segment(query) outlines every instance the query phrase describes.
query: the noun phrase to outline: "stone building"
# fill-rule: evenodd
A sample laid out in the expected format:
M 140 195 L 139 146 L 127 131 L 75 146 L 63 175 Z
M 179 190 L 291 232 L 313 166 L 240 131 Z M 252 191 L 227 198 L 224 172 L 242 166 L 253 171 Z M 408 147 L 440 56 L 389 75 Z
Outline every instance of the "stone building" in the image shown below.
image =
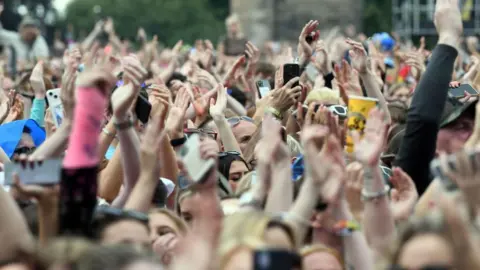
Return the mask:
M 244 31 L 250 39 L 256 42 L 261 42 L 267 40 L 295 40 L 304 25 L 308 20 L 313 19 L 319 20 L 321 29 L 330 29 L 334 26 L 345 26 L 352 23 L 360 30 L 362 15 L 362 0 L 230 0 L 231 12 L 237 13 L 241 19 Z

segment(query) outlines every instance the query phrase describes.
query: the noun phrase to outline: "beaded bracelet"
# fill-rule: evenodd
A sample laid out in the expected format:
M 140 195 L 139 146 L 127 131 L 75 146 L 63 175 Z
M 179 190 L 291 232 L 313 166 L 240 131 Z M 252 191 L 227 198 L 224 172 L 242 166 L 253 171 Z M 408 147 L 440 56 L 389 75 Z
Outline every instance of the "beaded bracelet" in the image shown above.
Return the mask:
M 339 220 L 333 227 L 334 233 L 340 236 L 350 236 L 353 232 L 361 230 L 360 229 L 360 225 L 358 222 L 354 221 L 344 220 Z

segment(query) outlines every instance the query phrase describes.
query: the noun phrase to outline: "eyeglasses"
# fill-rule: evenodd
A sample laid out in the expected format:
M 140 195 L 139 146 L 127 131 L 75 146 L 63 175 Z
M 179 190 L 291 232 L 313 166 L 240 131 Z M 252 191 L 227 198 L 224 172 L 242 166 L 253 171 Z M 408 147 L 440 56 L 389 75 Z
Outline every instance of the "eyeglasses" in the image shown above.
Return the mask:
M 236 151 L 227 151 L 225 152 L 220 152 L 218 153 L 218 157 L 221 158 L 226 157 L 231 155 L 236 156 L 240 156 L 240 153 Z
M 239 124 L 241 120 L 246 121 L 252 123 L 254 123 L 254 120 L 252 118 L 245 116 L 241 116 L 239 117 L 232 117 L 227 119 L 228 123 L 233 127 Z
M 217 132 L 214 132 L 216 131 L 209 129 L 205 129 L 202 128 L 198 129 L 185 129 L 184 132 L 186 135 L 188 140 L 189 135 L 194 134 L 198 134 L 201 136 L 207 136 L 213 138 L 215 141 L 217 138 Z
M 424 266 L 420 268 L 415 268 L 415 270 L 450 270 L 454 268 L 452 266 L 444 265 L 432 265 L 430 266 Z M 398 265 L 393 265 L 389 267 L 388 270 L 409 270 L 409 268 L 402 267 Z
M 338 105 L 331 105 L 327 106 L 328 110 L 338 116 L 342 119 L 346 119 L 348 116 L 348 110 L 346 106 Z

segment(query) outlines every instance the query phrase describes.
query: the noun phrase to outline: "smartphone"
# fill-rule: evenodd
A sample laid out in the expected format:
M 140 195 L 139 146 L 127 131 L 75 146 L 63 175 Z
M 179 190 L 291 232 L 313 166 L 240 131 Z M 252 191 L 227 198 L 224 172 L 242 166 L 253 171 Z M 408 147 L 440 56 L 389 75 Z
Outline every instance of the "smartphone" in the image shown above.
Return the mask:
M 57 184 L 61 181 L 62 159 L 50 159 L 44 161 L 40 163 L 36 162 L 31 165 L 27 163 L 27 165 L 17 162 L 6 163 L 4 170 L 5 174 L 4 185 L 13 185 L 13 173 L 17 173 L 23 185 L 50 185 Z
M 57 88 L 49 90 L 46 93 L 47 100 L 49 105 L 55 126 L 58 128 L 61 124 L 64 117 L 64 109 L 60 97 L 61 88 Z
M 278 249 L 266 249 L 262 250 L 255 250 L 253 255 L 254 257 L 254 270 L 298 270 L 302 269 L 302 261 L 300 255 L 297 254 L 288 250 Z
M 192 134 L 180 150 L 180 156 L 189 175 L 194 183 L 198 183 L 205 179 L 206 174 L 208 174 L 215 166 L 215 161 L 213 158 L 205 160 L 201 158 L 199 149 L 200 143 L 200 136 L 197 134 Z
M 283 75 L 284 85 L 292 79 L 296 77 L 300 77 L 300 68 L 298 64 L 290 63 L 289 64 L 285 64 L 283 68 Z M 297 83 L 293 84 L 292 88 L 299 86 L 299 82 L 295 82 Z
M 139 121 L 140 120 L 144 124 L 148 122 L 152 106 L 151 105 L 149 101 L 144 97 L 140 95 L 139 95 L 137 99 L 136 105 L 135 108 L 135 113 Z
M 260 98 L 262 98 L 266 96 L 271 89 L 271 88 L 270 84 L 268 80 L 260 80 L 256 82 L 257 91 L 258 91 Z
M 467 93 L 473 96 L 477 96 L 479 95 L 477 90 L 472 87 L 471 85 L 467 84 L 461 84 L 459 87 L 455 88 L 449 88 L 448 95 L 451 98 L 455 98 L 457 99 L 465 97 L 465 93 Z

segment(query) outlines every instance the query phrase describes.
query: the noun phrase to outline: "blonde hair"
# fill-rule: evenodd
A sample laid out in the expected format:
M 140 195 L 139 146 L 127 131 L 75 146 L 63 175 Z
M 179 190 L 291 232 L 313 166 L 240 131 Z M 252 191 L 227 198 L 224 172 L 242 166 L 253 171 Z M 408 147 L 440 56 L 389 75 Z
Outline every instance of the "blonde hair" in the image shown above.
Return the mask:
M 235 239 L 221 244 L 218 250 L 219 264 L 219 269 L 224 269 L 227 264 L 233 255 L 238 251 L 245 248 L 251 251 L 261 248 L 266 247 L 265 243 L 261 240 L 257 238 L 245 238 L 240 240 Z
M 322 244 L 312 244 L 314 245 L 304 246 L 300 251 L 300 255 L 304 258 L 311 254 L 319 252 L 323 253 L 327 253 L 335 257 L 342 267 L 343 268 L 344 263 L 342 258 L 339 252 L 336 250 L 332 248 L 326 246 Z
M 232 14 L 226 18 L 225 23 L 227 27 L 232 24 L 237 23 L 239 24 L 240 22 L 239 16 L 235 13 Z
M 187 225 L 183 219 L 182 219 L 174 212 L 168 209 L 164 208 L 153 208 L 149 213 L 149 215 L 156 214 L 162 214 L 166 216 L 176 225 L 180 232 L 184 235 L 188 232 L 188 228 Z
M 454 243 L 456 242 L 451 236 L 457 232 L 452 230 L 442 213 L 435 211 L 427 215 L 420 217 L 413 216 L 400 230 L 397 239 L 393 244 L 387 256 L 387 260 L 383 262 L 386 265 L 396 264 L 398 260 L 404 245 L 417 236 L 431 234 L 437 235 L 443 239 L 451 246 L 454 259 L 453 266 L 454 269 L 465 269 L 464 266 L 469 265 L 468 269 L 478 269 L 480 265 L 479 261 L 471 248 L 469 248 L 467 253 L 466 250 L 457 250 L 459 243 Z
M 316 102 L 324 104 L 334 105 L 338 105 L 340 102 L 340 96 L 338 91 L 334 91 L 326 87 L 321 87 L 323 88 L 316 88 L 311 91 L 310 92 L 307 96 L 306 101 L 305 99 L 305 104 L 309 104 L 312 102 Z

